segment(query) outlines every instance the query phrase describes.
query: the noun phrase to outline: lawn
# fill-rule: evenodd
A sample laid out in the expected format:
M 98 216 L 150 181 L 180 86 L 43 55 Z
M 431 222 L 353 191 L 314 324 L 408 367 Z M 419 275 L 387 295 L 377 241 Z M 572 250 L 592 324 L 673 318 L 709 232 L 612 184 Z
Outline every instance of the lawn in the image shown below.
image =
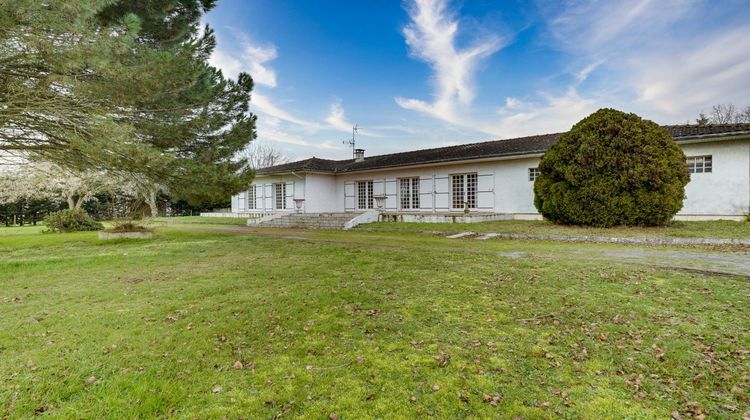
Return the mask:
M 269 418 L 274 416 L 319 418 L 426 417 L 502 417 L 665 418 L 676 412 L 738 418 L 750 410 L 750 283 L 747 277 L 694 272 L 589 256 L 601 252 L 624 252 L 635 247 L 515 241 L 469 241 L 398 232 L 306 232 L 269 230 L 262 235 L 217 224 L 172 224 L 159 228 L 153 240 L 98 242 L 96 233 L 40 234 L 40 228 L 0 228 L 0 417 L 29 417 L 37 414 L 81 418 L 188 417 Z
M 248 218 L 246 217 L 212 217 L 190 216 L 184 216 L 180 217 L 159 217 L 148 219 L 150 223 L 162 224 L 167 223 L 171 224 L 175 223 L 180 224 L 209 224 L 232 225 L 246 225 Z
M 454 233 L 465 231 L 506 233 L 515 234 L 561 235 L 636 237 L 675 237 L 698 238 L 743 238 L 750 239 L 750 222 L 741 222 L 725 220 L 715 221 L 674 221 L 663 227 L 627 227 L 599 228 L 557 225 L 546 221 L 507 220 L 501 221 L 470 223 L 404 223 L 382 222 L 360 225 L 360 229 L 374 229 L 388 231 L 422 232 L 427 231 Z

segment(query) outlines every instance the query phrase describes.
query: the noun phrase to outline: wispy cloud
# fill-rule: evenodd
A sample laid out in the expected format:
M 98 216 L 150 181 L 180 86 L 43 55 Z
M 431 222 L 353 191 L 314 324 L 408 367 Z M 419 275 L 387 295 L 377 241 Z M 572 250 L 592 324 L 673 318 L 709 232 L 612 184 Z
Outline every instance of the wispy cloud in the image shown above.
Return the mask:
M 515 98 L 506 98 L 506 105 L 497 111 L 497 118 L 484 123 L 479 123 L 482 131 L 496 134 L 503 138 L 566 131 L 578 120 L 596 110 L 597 104 L 595 100 L 582 97 L 573 86 L 560 95 L 552 95 L 542 92 L 538 92 L 539 100 L 526 102 Z
M 448 10 L 447 0 L 415 0 L 407 10 L 412 21 L 402 30 L 411 55 L 427 64 L 433 69 L 435 89 L 433 102 L 397 97 L 396 101 L 401 107 L 426 113 L 446 121 L 453 122 L 458 121 L 457 105 L 468 106 L 475 96 L 473 79 L 476 71 L 482 60 L 498 51 L 503 45 L 503 40 L 497 35 L 489 35 L 476 39 L 474 43 L 464 48 L 458 47 L 459 22 L 453 13 Z
M 335 100 L 331 105 L 329 113 L 325 121 L 331 127 L 338 130 L 343 131 L 351 131 L 354 124 L 346 120 L 344 110 L 342 106 L 341 100 Z
M 639 101 L 653 106 L 660 110 L 672 115 L 679 115 L 689 111 L 693 116 L 700 109 L 705 109 L 718 102 L 745 104 L 750 96 L 750 38 L 750 25 L 739 28 L 733 28 L 709 38 L 699 48 L 678 49 L 669 54 L 652 53 L 649 57 L 637 59 L 632 58 L 629 64 L 633 70 L 632 82 L 638 94 Z
M 655 34 L 662 33 L 672 25 L 690 13 L 691 7 L 700 2 L 696 0 L 635 0 L 615 2 L 604 2 L 596 0 L 550 0 L 538 2 L 540 11 L 547 16 L 548 29 L 556 39 L 559 45 L 571 51 L 579 52 L 583 51 L 593 55 L 605 55 L 623 51 L 613 47 L 629 47 L 635 42 L 646 42 L 653 39 Z
M 315 122 L 302 119 L 294 115 L 275 104 L 273 102 L 268 96 L 258 93 L 254 93 L 251 102 L 251 107 L 262 113 L 275 118 L 301 127 L 309 131 L 316 131 L 320 129 L 321 125 Z
M 211 65 L 221 69 L 224 74 L 229 77 L 236 78 L 239 73 L 244 71 L 251 74 L 255 83 L 273 88 L 277 86 L 277 80 L 275 71 L 267 64 L 277 58 L 277 47 L 273 44 L 262 44 L 255 42 L 245 33 L 229 28 L 239 46 L 239 51 L 236 53 L 229 53 L 220 49 L 216 49 L 208 61 Z
M 595 109 L 595 101 L 581 96 L 576 89 L 603 61 L 594 59 L 590 64 L 571 75 L 571 85 L 561 93 L 556 94 L 542 91 L 534 93 L 532 99 L 506 98 L 505 103 L 495 114 L 482 116 L 471 107 L 475 96 L 474 76 L 482 60 L 500 50 L 505 43 L 497 34 L 476 38 L 473 45 L 462 49 L 456 45 L 461 20 L 450 11 L 446 0 L 415 0 L 409 9 L 411 22 L 402 30 L 411 55 L 429 64 L 434 73 L 435 99 L 430 103 L 421 100 L 397 98 L 397 103 L 404 108 L 419 111 L 446 122 L 467 132 L 477 132 L 497 138 L 504 138 L 548 132 L 567 130 L 576 121 Z
M 700 110 L 720 102 L 733 102 L 744 103 L 750 94 L 750 42 L 750 24 L 746 20 L 714 28 L 704 27 L 713 7 L 714 3 L 698 0 L 641 0 L 604 5 L 596 0 L 542 2 L 540 9 L 546 12 L 548 29 L 561 48 L 577 57 L 597 63 L 607 77 L 606 81 L 612 89 L 617 89 L 622 104 L 637 112 L 669 122 L 691 118 Z M 587 77 L 590 72 L 580 74 Z M 633 100 L 625 99 L 629 94 Z

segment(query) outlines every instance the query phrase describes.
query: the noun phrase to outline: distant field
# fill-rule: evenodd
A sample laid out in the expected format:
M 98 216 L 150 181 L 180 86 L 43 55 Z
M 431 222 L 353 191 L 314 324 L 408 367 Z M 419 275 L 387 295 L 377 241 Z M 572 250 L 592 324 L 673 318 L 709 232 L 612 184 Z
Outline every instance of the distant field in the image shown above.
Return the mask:
M 360 225 L 359 228 L 366 228 L 410 232 L 431 231 L 459 232 L 466 231 L 549 235 L 571 235 L 635 237 L 639 236 L 650 237 L 685 237 L 694 238 L 698 237 L 715 238 L 750 238 L 750 222 L 722 221 L 714 221 L 688 222 L 676 221 L 664 227 L 635 227 L 595 228 L 556 225 L 546 221 L 530 221 L 510 220 L 478 223 L 407 223 L 383 222 Z
M 153 240 L 99 242 L 95 233 L 39 234 L 40 228 L 0 228 L 0 418 L 45 415 L 70 418 L 188 417 L 269 418 L 277 416 L 316 418 L 422 417 L 625 418 L 668 418 L 674 409 L 685 415 L 700 411 L 712 417 L 737 417 L 750 410 L 750 283 L 746 278 L 669 268 L 697 258 L 668 248 L 641 250 L 633 247 L 517 241 L 454 241 L 427 235 L 379 232 L 299 232 L 278 230 L 254 231 L 222 225 L 184 224 L 159 227 Z M 713 258 L 743 257 L 739 253 L 714 253 Z

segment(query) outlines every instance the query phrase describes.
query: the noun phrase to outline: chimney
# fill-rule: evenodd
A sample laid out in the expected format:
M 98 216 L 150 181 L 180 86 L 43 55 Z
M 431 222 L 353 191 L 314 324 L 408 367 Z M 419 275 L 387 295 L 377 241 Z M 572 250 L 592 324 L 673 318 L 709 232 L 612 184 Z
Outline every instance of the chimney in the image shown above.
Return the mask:
M 364 160 L 364 149 L 355 149 L 354 152 L 355 158 L 355 162 L 363 162 Z

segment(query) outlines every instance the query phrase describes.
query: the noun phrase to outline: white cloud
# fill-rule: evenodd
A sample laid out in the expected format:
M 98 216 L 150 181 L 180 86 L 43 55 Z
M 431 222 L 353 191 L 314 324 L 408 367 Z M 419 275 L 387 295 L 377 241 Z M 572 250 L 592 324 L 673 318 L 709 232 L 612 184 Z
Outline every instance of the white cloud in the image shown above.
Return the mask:
M 435 98 L 433 102 L 397 97 L 396 101 L 401 107 L 426 113 L 449 122 L 457 122 L 457 105 L 468 106 L 474 98 L 473 78 L 479 64 L 502 47 L 503 43 L 499 36 L 491 35 L 476 39 L 472 45 L 462 49 L 456 45 L 459 31 L 459 22 L 447 8 L 447 0 L 415 0 L 408 11 L 411 21 L 402 31 L 412 56 L 430 65 L 434 72 Z
M 515 97 L 507 97 L 503 108 L 489 116 L 482 116 L 471 107 L 475 93 L 473 78 L 482 60 L 496 52 L 504 45 L 502 39 L 496 35 L 476 39 L 472 46 L 462 49 L 456 46 L 459 29 L 459 20 L 449 11 L 446 0 L 415 0 L 409 11 L 411 21 L 403 31 L 411 55 L 429 64 L 434 73 L 435 99 L 430 103 L 416 99 L 396 98 L 397 103 L 404 108 L 421 112 L 460 128 L 464 134 L 468 131 L 500 138 L 504 138 L 566 130 L 574 123 L 595 109 L 595 101 L 584 98 L 576 91 L 576 86 L 581 83 L 602 63 L 597 59 L 574 75 L 575 82 L 565 93 L 558 95 L 540 92 L 535 95 L 538 99 L 525 101 Z
M 253 77 L 254 82 L 258 84 L 270 87 L 276 87 L 277 83 L 276 72 L 265 64 L 277 58 L 277 50 L 276 46 L 272 44 L 264 45 L 254 44 L 245 34 L 240 34 L 239 37 L 242 41 L 243 53 L 243 57 L 247 65 L 248 71 Z
M 236 78 L 239 73 L 244 70 L 244 64 L 234 56 L 216 48 L 209 59 L 209 64 L 221 70 L 226 77 Z
M 582 83 L 587 80 L 589 75 L 597 69 L 603 62 L 603 60 L 599 60 L 592 63 L 576 73 L 575 76 L 576 81 L 578 84 Z
M 630 63 L 634 71 L 632 82 L 638 93 L 639 100 L 669 114 L 676 115 L 687 112 L 694 116 L 698 110 L 707 108 L 716 103 L 733 103 L 745 105 L 750 95 L 750 55 L 750 26 L 741 28 L 734 28 L 709 38 L 699 48 L 679 49 L 670 54 L 638 59 L 633 58 Z
M 607 4 L 594 0 L 542 3 L 539 8 L 547 12 L 548 26 L 554 38 L 565 51 L 595 64 L 594 68 L 603 67 L 598 73 L 606 78 L 605 84 L 613 91 L 617 91 L 622 105 L 649 118 L 671 123 L 693 119 L 701 109 L 708 109 L 712 104 L 732 102 L 744 104 L 750 94 L 750 42 L 750 25 L 746 20 L 720 26 L 707 22 L 714 3 L 697 0 L 641 0 Z M 576 76 L 580 83 L 585 80 L 590 73 L 586 68 Z M 731 9 L 722 11 L 728 16 Z
M 612 2 L 604 2 L 596 0 L 570 0 L 564 1 L 553 0 L 540 3 L 540 10 L 548 16 L 548 28 L 561 46 L 573 51 L 585 51 L 590 54 L 599 55 L 609 55 L 605 52 L 619 53 L 618 49 L 607 48 L 614 46 L 628 46 L 636 42 L 648 41 L 688 14 L 691 7 L 700 2 L 696 0 L 636 0 Z
M 329 113 L 326 119 L 326 123 L 333 128 L 338 130 L 347 132 L 351 131 L 354 124 L 347 121 L 345 117 L 343 108 L 340 100 L 335 100 L 331 105 Z
M 505 107 L 498 110 L 497 115 L 501 118 L 495 122 L 481 124 L 481 130 L 488 133 L 493 133 L 503 138 L 567 131 L 578 121 L 597 109 L 597 101 L 581 97 L 575 88 L 571 87 L 564 94 L 555 96 L 544 93 L 538 93 L 542 100 L 538 102 L 524 102 L 514 98 L 507 98 Z
M 299 126 L 310 131 L 316 131 L 321 128 L 320 124 L 302 119 L 295 116 L 273 103 L 271 99 L 265 95 L 257 93 L 252 94 L 251 109 L 272 117 L 276 119 L 285 121 Z
M 273 44 L 262 45 L 254 42 L 243 32 L 232 30 L 235 40 L 239 43 L 240 49 L 239 53 L 232 54 L 217 48 L 213 53 L 209 60 L 209 64 L 222 70 L 225 75 L 231 78 L 236 78 L 239 73 L 244 71 L 250 74 L 256 84 L 271 87 L 276 87 L 277 83 L 276 72 L 267 64 L 277 58 L 277 47 Z

